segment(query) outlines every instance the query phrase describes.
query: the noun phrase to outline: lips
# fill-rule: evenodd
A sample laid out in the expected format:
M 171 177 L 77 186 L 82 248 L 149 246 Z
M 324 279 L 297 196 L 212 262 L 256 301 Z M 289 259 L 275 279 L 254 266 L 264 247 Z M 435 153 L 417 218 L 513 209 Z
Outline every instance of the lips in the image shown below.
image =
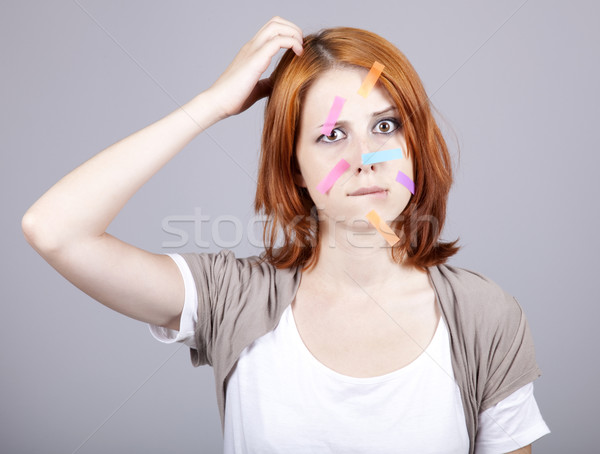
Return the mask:
M 377 186 L 371 186 L 369 187 L 364 187 L 357 190 L 349 194 L 349 196 L 357 196 L 375 193 L 387 191 L 385 189 Z

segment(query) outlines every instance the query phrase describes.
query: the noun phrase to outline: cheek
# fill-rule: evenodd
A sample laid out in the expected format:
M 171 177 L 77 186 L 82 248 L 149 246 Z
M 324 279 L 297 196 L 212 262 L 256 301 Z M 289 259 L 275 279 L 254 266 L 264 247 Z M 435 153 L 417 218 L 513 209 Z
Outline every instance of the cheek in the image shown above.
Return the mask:
M 398 160 L 397 170 L 401 171 L 413 181 L 414 181 L 415 177 L 414 172 L 414 166 L 413 162 L 412 157 L 408 157 L 410 158 L 404 158 L 400 160 Z
M 328 166 L 328 164 L 324 159 L 320 159 L 314 155 L 303 160 L 300 168 L 305 182 L 310 190 L 320 194 L 318 190 L 316 189 L 318 184 L 327 177 L 334 167 L 335 163 Z
M 393 174 L 391 177 L 395 189 L 394 194 L 394 206 L 397 206 L 403 210 L 409 202 L 413 194 L 415 178 L 414 169 L 412 159 L 402 159 L 397 161 L 397 165 L 394 167 Z
M 296 150 L 296 161 L 299 170 L 306 184 L 310 186 L 310 182 L 315 178 L 315 171 L 317 170 L 318 164 L 313 156 L 314 152 L 304 143 L 300 142 Z

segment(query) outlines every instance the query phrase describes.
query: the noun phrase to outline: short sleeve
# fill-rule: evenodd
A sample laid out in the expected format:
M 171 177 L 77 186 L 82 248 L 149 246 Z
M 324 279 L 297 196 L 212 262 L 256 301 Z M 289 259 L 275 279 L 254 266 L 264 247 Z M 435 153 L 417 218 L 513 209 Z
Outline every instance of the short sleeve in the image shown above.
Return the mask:
M 197 310 L 198 302 L 196 289 L 193 277 L 185 260 L 178 254 L 165 254 L 172 258 L 176 263 L 183 278 L 185 291 L 184 304 L 180 320 L 180 330 L 178 331 L 155 325 L 149 324 L 149 328 L 152 335 L 161 342 L 169 344 L 172 343 L 183 343 L 191 348 L 195 348 L 195 342 L 194 335 L 197 322 Z
M 536 361 L 534 343 L 524 311 L 517 300 L 492 280 L 483 275 L 466 269 L 444 265 L 430 267 L 430 274 L 442 311 L 447 321 L 451 338 L 452 364 L 461 395 L 470 442 L 470 452 L 474 452 L 480 414 L 504 400 L 521 388 L 543 375 Z
M 542 373 L 536 362 L 534 343 L 525 314 L 517 300 L 506 293 L 506 303 L 502 305 L 503 309 L 498 312 L 494 330 L 488 334 L 491 342 L 487 345 L 488 369 L 488 374 L 486 378 L 479 413 L 496 404 L 523 386 L 540 377 Z
M 253 267 L 253 258 L 236 258 L 232 250 L 224 249 L 217 253 L 181 253 L 190 270 L 196 287 L 198 305 L 197 312 L 197 322 L 194 334 L 194 347 L 190 350 L 192 363 L 195 367 L 206 364 L 213 366 L 217 355 L 219 361 L 225 357 L 231 356 L 231 351 L 236 345 L 237 333 L 246 330 L 250 321 L 239 317 L 246 302 L 261 293 L 259 288 L 251 283 L 261 281 L 265 290 L 269 289 L 268 280 L 260 279 L 261 269 Z M 214 351 L 217 345 L 223 346 L 218 352 Z M 257 274 L 252 270 L 258 270 Z
M 479 414 L 479 426 L 476 439 L 475 452 L 479 454 L 499 454 L 513 451 L 530 444 L 550 432 L 540 413 L 537 403 L 534 397 L 534 383 L 528 383 L 498 403 Z

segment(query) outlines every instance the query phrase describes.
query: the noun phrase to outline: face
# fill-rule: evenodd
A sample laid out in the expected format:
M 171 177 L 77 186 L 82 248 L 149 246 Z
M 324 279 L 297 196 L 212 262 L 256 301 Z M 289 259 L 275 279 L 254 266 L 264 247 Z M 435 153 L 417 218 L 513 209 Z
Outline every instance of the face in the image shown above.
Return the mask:
M 374 209 L 388 225 L 403 211 L 412 195 L 406 187 L 395 180 L 400 170 L 414 182 L 412 158 L 406 159 L 406 144 L 399 115 L 391 98 L 378 81 L 366 98 L 356 93 L 369 70 L 359 68 L 354 69 L 335 69 L 325 72 L 308 90 L 302 107 L 296 151 L 300 172 L 295 178 L 295 183 L 307 189 L 318 210 L 319 217 L 328 217 L 330 222 L 342 223 L 349 227 L 363 228 L 369 225 L 365 215 Z M 320 133 L 336 95 L 346 99 L 331 135 L 327 137 Z M 342 158 L 351 165 L 336 181 L 329 191 L 323 195 L 316 187 L 329 173 Z M 369 164 L 362 164 L 362 154 L 398 148 L 402 149 L 402 158 Z M 375 186 L 384 189 L 383 193 L 356 196 L 351 194 L 359 189 Z

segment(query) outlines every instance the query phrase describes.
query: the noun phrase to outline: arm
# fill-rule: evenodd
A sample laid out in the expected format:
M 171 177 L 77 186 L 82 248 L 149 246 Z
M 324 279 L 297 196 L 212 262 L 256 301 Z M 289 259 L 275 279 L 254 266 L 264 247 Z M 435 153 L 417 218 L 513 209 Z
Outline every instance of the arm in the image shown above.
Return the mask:
M 532 450 L 531 449 L 531 444 L 524 447 L 517 449 L 519 450 L 512 451 L 506 454 L 531 454 Z
M 220 119 L 208 92 L 204 92 L 185 105 L 153 124 L 110 146 L 69 173 L 53 186 L 27 210 L 22 220 L 23 231 L 28 242 L 47 262 L 72 283 L 93 298 L 109 307 L 135 319 L 176 328 L 178 324 L 177 315 L 182 310 L 184 289 L 178 268 L 169 257 L 145 251 L 124 242 L 105 232 L 108 226 L 125 204 L 141 186 L 200 132 Z
M 258 80 L 280 48 L 292 48 L 301 53 L 302 35 L 296 26 L 279 18 L 272 18 L 243 48 L 213 86 L 167 116 L 108 147 L 63 177 L 34 203 L 23 216 L 22 227 L 26 240 L 44 259 L 69 281 L 93 298 L 110 308 L 140 321 L 178 330 L 184 299 L 184 284 L 176 264 L 166 255 L 151 253 L 124 242 L 106 232 L 108 226 L 127 202 L 146 182 L 199 133 L 221 119 L 240 113 L 260 98 L 268 95 L 268 80 Z

